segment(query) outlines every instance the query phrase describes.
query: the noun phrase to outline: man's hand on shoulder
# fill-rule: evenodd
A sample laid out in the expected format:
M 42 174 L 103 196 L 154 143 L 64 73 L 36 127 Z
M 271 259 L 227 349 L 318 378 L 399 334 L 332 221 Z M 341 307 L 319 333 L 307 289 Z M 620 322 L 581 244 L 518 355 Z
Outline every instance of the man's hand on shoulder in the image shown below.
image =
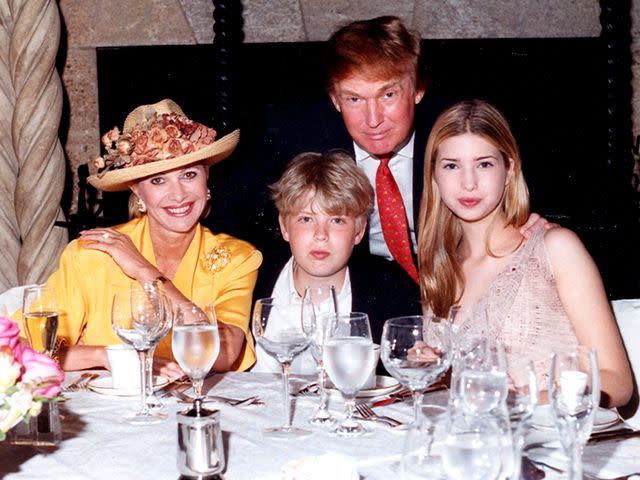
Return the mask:
M 536 213 L 531 213 L 526 223 L 520 228 L 520 232 L 525 238 L 529 238 L 534 231 L 540 228 L 545 228 L 543 229 L 548 230 L 561 226 L 558 224 L 550 222 Z

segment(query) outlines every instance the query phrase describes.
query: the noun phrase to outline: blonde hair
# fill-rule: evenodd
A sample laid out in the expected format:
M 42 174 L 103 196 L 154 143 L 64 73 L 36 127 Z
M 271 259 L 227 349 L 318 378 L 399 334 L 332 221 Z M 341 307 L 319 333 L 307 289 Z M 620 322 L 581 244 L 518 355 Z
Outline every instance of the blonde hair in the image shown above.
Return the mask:
M 272 198 L 281 216 L 285 217 L 304 208 L 311 194 L 314 203 L 330 215 L 347 215 L 355 217 L 359 222 L 365 222 L 373 207 L 373 190 L 366 176 L 357 166 L 353 158 L 345 152 L 337 150 L 333 150 L 324 153 L 310 152 L 301 153 L 292 159 L 279 181 L 271 186 Z
M 493 105 L 481 100 L 471 100 L 457 103 L 443 112 L 437 119 L 428 138 L 424 163 L 424 184 L 419 216 L 418 239 L 418 259 L 420 275 L 420 287 L 423 304 L 437 315 L 444 316 L 448 314 L 450 307 L 458 301 L 464 288 L 464 279 L 456 251 L 462 236 L 461 222 L 442 201 L 434 177 L 434 165 L 440 144 L 446 139 L 466 133 L 478 135 L 498 149 L 507 168 L 512 160 L 511 171 L 499 207 L 504 214 L 507 225 L 518 227 L 524 224 L 529 215 L 529 199 L 528 190 L 522 172 L 520 155 L 518 145 L 504 116 Z M 489 244 L 491 233 L 496 225 L 492 224 L 488 229 L 485 241 L 488 254 L 493 256 Z

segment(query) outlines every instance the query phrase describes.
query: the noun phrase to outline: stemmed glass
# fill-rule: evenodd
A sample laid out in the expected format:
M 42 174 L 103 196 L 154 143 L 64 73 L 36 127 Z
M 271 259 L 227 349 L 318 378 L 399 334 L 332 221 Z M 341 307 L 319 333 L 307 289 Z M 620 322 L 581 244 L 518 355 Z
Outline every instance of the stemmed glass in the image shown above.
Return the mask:
M 303 296 L 302 315 L 303 329 L 311 339 L 310 348 L 311 353 L 317 364 L 318 381 L 320 396 L 320 403 L 314 415 L 309 421 L 312 425 L 331 425 L 335 423 L 335 419 L 328 410 L 327 405 L 328 401 L 325 386 L 326 373 L 323 361 L 323 348 L 335 322 L 337 311 L 336 291 L 334 286 L 318 286 L 316 287 L 307 287 Z
M 508 362 L 509 390 L 507 398 L 507 403 L 513 436 L 513 469 L 512 480 L 520 480 L 522 461 L 522 451 L 528 422 L 538 401 L 539 391 L 534 362 L 531 357 L 507 353 Z
M 203 382 L 218 357 L 220 349 L 220 342 L 217 321 L 213 305 L 208 305 L 206 313 L 194 304 L 187 302 L 176 306 L 172 334 L 172 350 L 178 364 L 192 382 L 195 393 L 197 399 L 201 399 Z
M 356 395 L 366 382 L 374 366 L 374 352 L 368 315 L 360 312 L 353 312 L 349 314 L 339 314 L 324 346 L 323 362 L 330 379 L 344 398 L 347 415 L 345 420 L 330 432 L 341 437 L 356 437 L 367 433 L 368 429 L 353 419 Z
M 508 408 L 506 403 L 508 390 L 507 383 L 507 358 L 503 345 L 499 342 L 491 339 L 479 338 L 469 344 L 474 346 L 461 358 L 457 362 L 458 393 L 460 400 L 456 405 L 468 418 L 473 418 L 476 431 L 482 433 L 498 429 L 498 447 L 493 448 L 492 461 L 501 467 L 501 477 L 509 478 L 512 474 L 514 469 L 513 460 L 514 454 Z M 496 461 L 496 456 L 499 452 L 500 461 Z
M 158 287 L 152 284 L 134 285 L 129 289 L 115 293 L 112 305 L 112 327 L 117 336 L 126 343 L 133 346 L 140 356 L 141 380 L 141 405 L 139 411 L 125 417 L 130 424 L 148 424 L 155 423 L 167 419 L 167 414 L 164 410 L 159 408 L 152 409 L 146 404 L 147 393 L 152 391 L 152 385 L 147 385 L 150 375 L 151 362 L 146 361 L 149 351 L 170 331 L 172 320 L 172 313 L 168 300 Z
M 460 375 L 460 391 L 465 408 L 477 415 L 482 415 L 494 412 L 505 405 L 508 391 L 507 384 L 507 360 L 504 348 L 500 342 L 488 340 L 483 338 L 478 341 L 470 352 L 463 358 L 458 366 L 462 371 Z
M 38 285 L 25 288 L 23 295 L 23 318 L 24 326 L 30 346 L 37 352 L 50 356 L 54 353 L 56 342 L 58 326 L 58 312 L 55 288 Z M 35 443 L 45 445 L 56 445 L 61 439 L 61 428 L 58 404 L 54 402 L 45 402 L 39 415 L 35 418 L 31 418 L 25 427 L 29 430 L 28 437 L 35 438 Z
M 289 374 L 289 368 L 294 358 L 308 347 L 310 339 L 303 330 L 301 318 L 302 313 L 300 305 L 278 303 L 274 298 L 257 299 L 254 309 L 252 321 L 252 331 L 257 343 L 263 348 L 266 353 L 273 357 L 281 364 L 283 373 L 283 397 L 285 409 L 285 425 L 280 427 L 266 428 L 263 433 L 267 436 L 281 438 L 299 437 L 310 434 L 312 432 L 292 426 L 290 415 Z
M 451 355 L 451 322 L 447 319 L 434 316 L 407 316 L 388 319 L 383 326 L 381 345 L 381 358 L 384 365 L 391 375 L 412 391 L 414 405 L 414 424 L 418 423 L 423 394 L 426 389 L 440 378 L 450 366 Z
M 24 324 L 30 346 L 36 351 L 49 356 L 52 354 L 55 347 L 58 325 L 58 313 L 55 288 L 42 286 L 34 286 L 25 288 L 23 295 L 23 316 Z
M 440 452 L 431 448 L 434 443 L 441 445 L 446 435 L 447 425 L 447 409 L 441 405 L 421 405 L 422 414 L 418 423 L 411 425 L 406 437 L 400 464 L 402 480 L 437 479 L 444 478 Z
M 582 455 L 584 446 L 592 430 L 594 417 L 600 401 L 600 377 L 597 356 L 595 349 L 579 346 L 574 351 L 554 353 L 551 361 L 549 381 L 549 396 L 556 426 L 559 432 L 561 442 L 569 458 L 570 467 L 568 473 L 568 480 L 582 479 Z

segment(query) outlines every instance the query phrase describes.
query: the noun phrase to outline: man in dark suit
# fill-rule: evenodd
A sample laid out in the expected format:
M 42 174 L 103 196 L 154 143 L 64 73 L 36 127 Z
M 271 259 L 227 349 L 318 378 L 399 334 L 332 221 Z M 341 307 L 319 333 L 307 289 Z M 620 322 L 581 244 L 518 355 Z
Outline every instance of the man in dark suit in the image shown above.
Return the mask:
M 385 319 L 395 316 L 421 313 L 416 256 L 417 218 L 422 191 L 423 161 L 426 139 L 439 109 L 428 103 L 416 110 L 425 93 L 424 83 L 419 75 L 420 37 L 406 29 L 397 17 L 380 17 L 368 20 L 354 22 L 336 31 L 328 41 L 327 88 L 333 105 L 340 114 L 352 141 L 349 150 L 353 152 L 358 165 L 368 177 L 376 193 L 375 208 L 369 220 L 368 235 L 354 253 L 350 265 L 352 287 L 353 309 L 369 312 L 374 340 L 379 341 Z

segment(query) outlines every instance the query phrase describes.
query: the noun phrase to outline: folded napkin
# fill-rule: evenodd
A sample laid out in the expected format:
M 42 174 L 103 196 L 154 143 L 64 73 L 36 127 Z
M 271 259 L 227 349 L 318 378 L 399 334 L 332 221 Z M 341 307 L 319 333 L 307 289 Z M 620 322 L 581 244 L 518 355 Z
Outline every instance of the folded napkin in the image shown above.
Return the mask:
M 328 453 L 320 456 L 309 456 L 287 462 L 282 469 L 282 480 L 359 480 L 360 478 L 356 466 L 355 458 L 344 455 L 332 453 Z

